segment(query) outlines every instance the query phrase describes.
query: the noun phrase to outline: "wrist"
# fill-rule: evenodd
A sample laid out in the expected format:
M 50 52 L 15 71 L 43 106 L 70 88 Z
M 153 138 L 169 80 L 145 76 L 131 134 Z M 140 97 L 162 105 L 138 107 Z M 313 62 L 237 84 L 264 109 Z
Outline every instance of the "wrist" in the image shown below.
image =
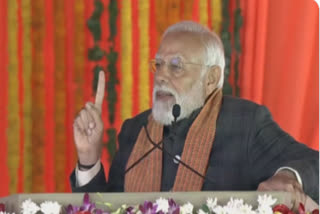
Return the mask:
M 301 186 L 302 188 L 303 186 L 303 185 L 301 177 L 298 171 L 291 167 L 286 166 L 282 166 L 284 167 L 281 167 L 277 170 L 275 174 L 277 174 L 282 171 L 285 170 L 290 172 L 294 174 L 296 179 Z
M 297 182 L 302 187 L 301 183 L 300 183 L 295 174 L 295 173 L 290 170 L 286 169 L 284 169 L 280 170 L 280 171 L 276 173 L 276 175 L 286 177 L 286 178 L 292 180 L 293 182 L 293 180 Z
M 294 173 L 291 171 L 287 169 L 283 169 L 279 171 L 275 174 L 279 174 L 294 178 L 295 179 L 296 178 Z
M 87 166 L 92 166 L 94 165 L 100 160 L 100 156 L 97 152 L 93 151 L 88 151 L 90 152 L 78 152 L 78 162 L 77 160 L 78 165 L 83 166 L 86 166 L 84 167 L 83 168 L 85 169 L 89 167 L 86 167 Z
M 78 159 L 77 165 L 78 163 L 78 167 L 80 171 L 87 171 L 93 168 L 96 164 L 96 163 L 88 165 L 86 164 L 82 164 Z

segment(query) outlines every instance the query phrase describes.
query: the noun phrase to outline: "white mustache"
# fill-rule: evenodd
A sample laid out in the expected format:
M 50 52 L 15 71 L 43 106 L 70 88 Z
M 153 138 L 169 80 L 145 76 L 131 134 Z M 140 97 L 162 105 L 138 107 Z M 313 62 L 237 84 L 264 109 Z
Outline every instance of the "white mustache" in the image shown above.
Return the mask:
M 171 93 L 175 98 L 179 96 L 178 95 L 177 92 L 173 89 L 166 86 L 162 85 L 161 86 L 155 85 L 153 89 L 153 95 L 155 98 L 156 93 L 159 91 L 167 93 Z

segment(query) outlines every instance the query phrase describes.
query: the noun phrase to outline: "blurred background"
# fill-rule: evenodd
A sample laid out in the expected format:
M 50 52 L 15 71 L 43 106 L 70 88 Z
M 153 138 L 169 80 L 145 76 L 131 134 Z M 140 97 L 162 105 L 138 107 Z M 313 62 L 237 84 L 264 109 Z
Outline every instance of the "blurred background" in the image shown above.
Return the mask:
M 317 4 L 312 0 L 151 0 L 0 0 L 0 197 L 19 192 L 69 192 L 69 175 L 73 169 L 77 160 L 72 131 L 73 119 L 87 101 L 93 101 L 94 97 L 98 70 L 103 68 L 107 77 L 106 97 L 103 108 L 103 119 L 105 124 L 104 147 L 102 157 L 106 173 L 117 147 L 116 136 L 124 120 L 151 107 L 151 95 L 153 84 L 153 78 L 148 67 L 148 61 L 154 57 L 162 34 L 168 26 L 182 20 L 193 20 L 209 27 L 220 35 L 224 43 L 227 63 L 225 75 L 227 79 L 224 89 L 225 94 L 242 97 L 267 106 L 280 126 L 299 141 L 319 151 L 319 12 Z

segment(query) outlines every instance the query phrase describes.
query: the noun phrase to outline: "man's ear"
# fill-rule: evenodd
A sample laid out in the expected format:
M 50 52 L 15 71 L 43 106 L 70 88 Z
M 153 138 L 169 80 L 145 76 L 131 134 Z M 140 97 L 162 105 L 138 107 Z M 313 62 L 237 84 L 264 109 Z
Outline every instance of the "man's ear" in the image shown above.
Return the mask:
M 205 88 L 206 92 L 206 97 L 207 97 L 216 89 L 219 82 L 220 78 L 222 74 L 221 69 L 219 66 L 215 65 L 210 67 L 208 72 L 207 73 L 206 84 Z

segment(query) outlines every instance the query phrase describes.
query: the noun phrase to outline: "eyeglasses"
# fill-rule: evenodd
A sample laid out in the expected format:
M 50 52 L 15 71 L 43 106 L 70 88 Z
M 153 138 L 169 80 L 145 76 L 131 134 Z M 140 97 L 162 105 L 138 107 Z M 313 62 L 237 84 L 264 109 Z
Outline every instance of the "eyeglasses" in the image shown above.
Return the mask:
M 186 62 L 181 62 L 183 61 L 179 58 L 173 58 L 167 62 L 161 59 L 154 59 L 149 62 L 151 70 L 154 73 L 161 71 L 166 65 L 168 70 L 171 74 L 172 74 L 176 76 L 180 76 L 184 73 L 186 65 L 193 65 L 200 66 L 204 66 L 208 67 L 208 65 L 199 64 Z

